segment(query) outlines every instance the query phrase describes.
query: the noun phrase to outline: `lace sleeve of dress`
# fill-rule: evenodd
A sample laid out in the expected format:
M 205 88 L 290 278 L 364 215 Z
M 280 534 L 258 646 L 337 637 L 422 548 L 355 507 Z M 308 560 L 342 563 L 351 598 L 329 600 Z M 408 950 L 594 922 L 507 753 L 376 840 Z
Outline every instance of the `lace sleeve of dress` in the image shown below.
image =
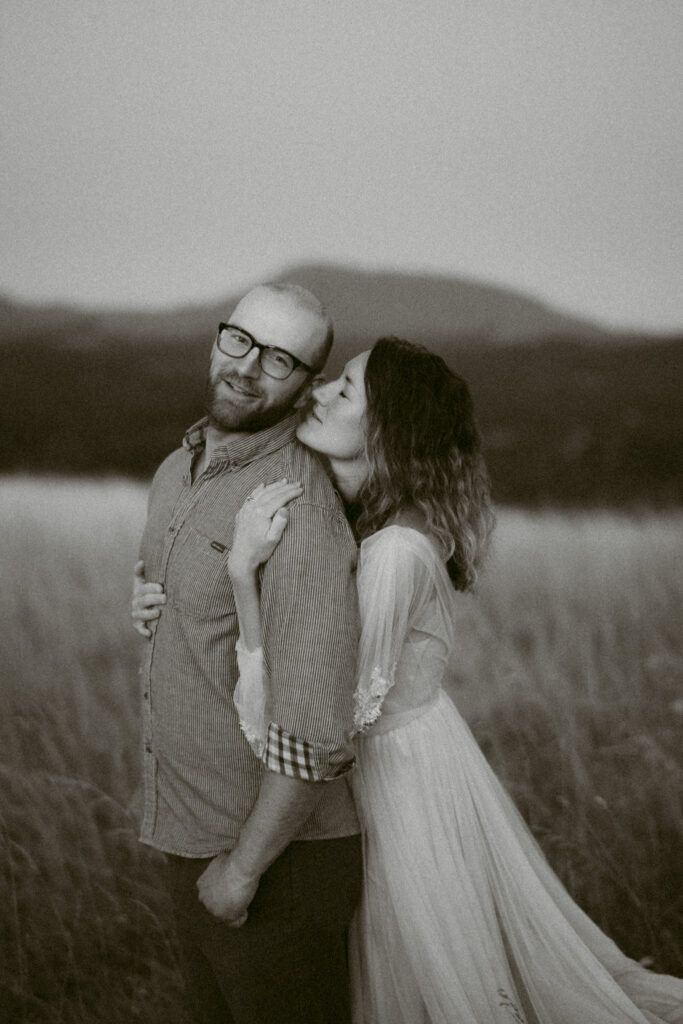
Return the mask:
M 240 635 L 236 645 L 239 676 L 232 700 L 238 712 L 240 727 L 257 757 L 261 758 L 266 745 L 267 731 L 266 710 L 267 696 L 266 673 L 262 647 L 249 652 Z
M 392 666 L 388 676 L 383 675 L 380 666 L 373 668 L 368 684 L 359 683 L 354 693 L 354 725 L 356 733 L 364 732 L 379 719 L 385 697 L 388 692 L 394 684 L 394 674 L 395 666 Z

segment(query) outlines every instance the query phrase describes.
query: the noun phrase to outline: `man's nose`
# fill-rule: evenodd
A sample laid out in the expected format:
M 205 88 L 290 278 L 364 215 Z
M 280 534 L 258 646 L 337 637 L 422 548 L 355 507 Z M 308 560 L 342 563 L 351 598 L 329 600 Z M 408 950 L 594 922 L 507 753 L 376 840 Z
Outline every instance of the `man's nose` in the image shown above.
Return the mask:
M 256 378 L 260 376 L 261 372 L 260 357 L 260 350 L 254 345 L 251 350 L 238 360 L 235 361 L 235 365 L 240 376 L 252 378 Z

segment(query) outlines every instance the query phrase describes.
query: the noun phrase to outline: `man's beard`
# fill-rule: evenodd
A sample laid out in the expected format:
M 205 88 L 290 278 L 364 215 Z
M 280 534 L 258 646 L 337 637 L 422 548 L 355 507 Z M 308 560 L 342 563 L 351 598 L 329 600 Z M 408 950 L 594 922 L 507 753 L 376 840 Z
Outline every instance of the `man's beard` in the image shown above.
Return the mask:
M 208 377 L 205 396 L 205 408 L 211 424 L 226 433 L 237 432 L 254 432 L 265 429 L 279 422 L 295 411 L 294 405 L 307 385 L 307 380 L 296 393 L 264 409 L 249 410 L 240 408 L 230 403 L 228 399 L 222 399 L 218 394 L 218 389 L 221 379 Z

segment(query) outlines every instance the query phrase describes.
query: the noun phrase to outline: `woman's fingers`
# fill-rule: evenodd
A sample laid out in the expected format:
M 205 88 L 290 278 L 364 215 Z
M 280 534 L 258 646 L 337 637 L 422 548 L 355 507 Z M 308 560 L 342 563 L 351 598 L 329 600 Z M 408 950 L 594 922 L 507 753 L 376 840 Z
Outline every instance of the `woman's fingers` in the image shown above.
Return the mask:
M 254 515 L 261 515 L 269 518 L 273 516 L 277 510 L 301 495 L 303 488 L 298 482 L 290 482 L 285 479 L 269 485 L 259 485 L 249 496 L 242 507 L 240 515 L 248 518 Z
M 161 609 L 158 607 L 148 607 L 150 608 L 140 607 L 133 610 L 132 614 L 135 619 L 142 621 L 150 621 L 159 617 Z
M 139 585 L 136 590 L 136 596 L 145 597 L 164 596 L 163 591 L 163 587 L 161 584 L 153 582 L 146 582 Z
M 297 482 L 292 482 L 284 480 L 265 487 L 255 502 L 257 508 L 266 514 L 271 516 L 282 506 L 300 495 L 303 490 L 302 486 Z
M 257 499 L 265 489 L 266 485 L 260 482 L 249 495 L 246 500 L 246 502 L 251 502 Z
M 298 484 L 286 484 L 278 487 L 268 494 L 263 496 L 258 503 L 260 509 L 268 516 L 272 517 L 277 511 L 302 494 L 303 488 Z
M 267 534 L 267 540 L 278 543 L 288 523 L 289 519 L 288 509 L 283 508 L 279 508 L 274 515 Z
M 137 595 L 134 603 L 139 607 L 152 607 L 165 604 L 166 602 L 166 595 L 161 592 L 148 592 Z
M 133 618 L 142 621 L 147 621 L 158 618 L 162 607 L 166 602 L 166 595 L 162 592 L 162 588 L 157 584 L 147 584 L 134 595 L 131 606 L 131 613 Z
M 131 613 L 134 629 L 142 636 L 148 638 L 152 637 L 152 630 L 166 600 L 163 586 L 155 582 L 146 582 L 144 561 L 140 560 L 134 566 L 133 594 L 131 604 Z M 145 624 L 149 622 L 150 626 Z

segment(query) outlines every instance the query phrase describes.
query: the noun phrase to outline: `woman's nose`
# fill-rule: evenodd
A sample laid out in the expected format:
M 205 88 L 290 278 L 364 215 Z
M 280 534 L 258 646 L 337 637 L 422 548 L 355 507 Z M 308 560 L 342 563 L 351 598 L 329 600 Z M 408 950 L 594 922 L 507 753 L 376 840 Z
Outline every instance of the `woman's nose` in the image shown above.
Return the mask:
M 333 386 L 334 382 L 325 382 L 324 380 L 320 380 L 320 382 L 315 384 L 312 390 L 312 395 L 315 401 L 316 401 L 323 405 L 332 396 Z

